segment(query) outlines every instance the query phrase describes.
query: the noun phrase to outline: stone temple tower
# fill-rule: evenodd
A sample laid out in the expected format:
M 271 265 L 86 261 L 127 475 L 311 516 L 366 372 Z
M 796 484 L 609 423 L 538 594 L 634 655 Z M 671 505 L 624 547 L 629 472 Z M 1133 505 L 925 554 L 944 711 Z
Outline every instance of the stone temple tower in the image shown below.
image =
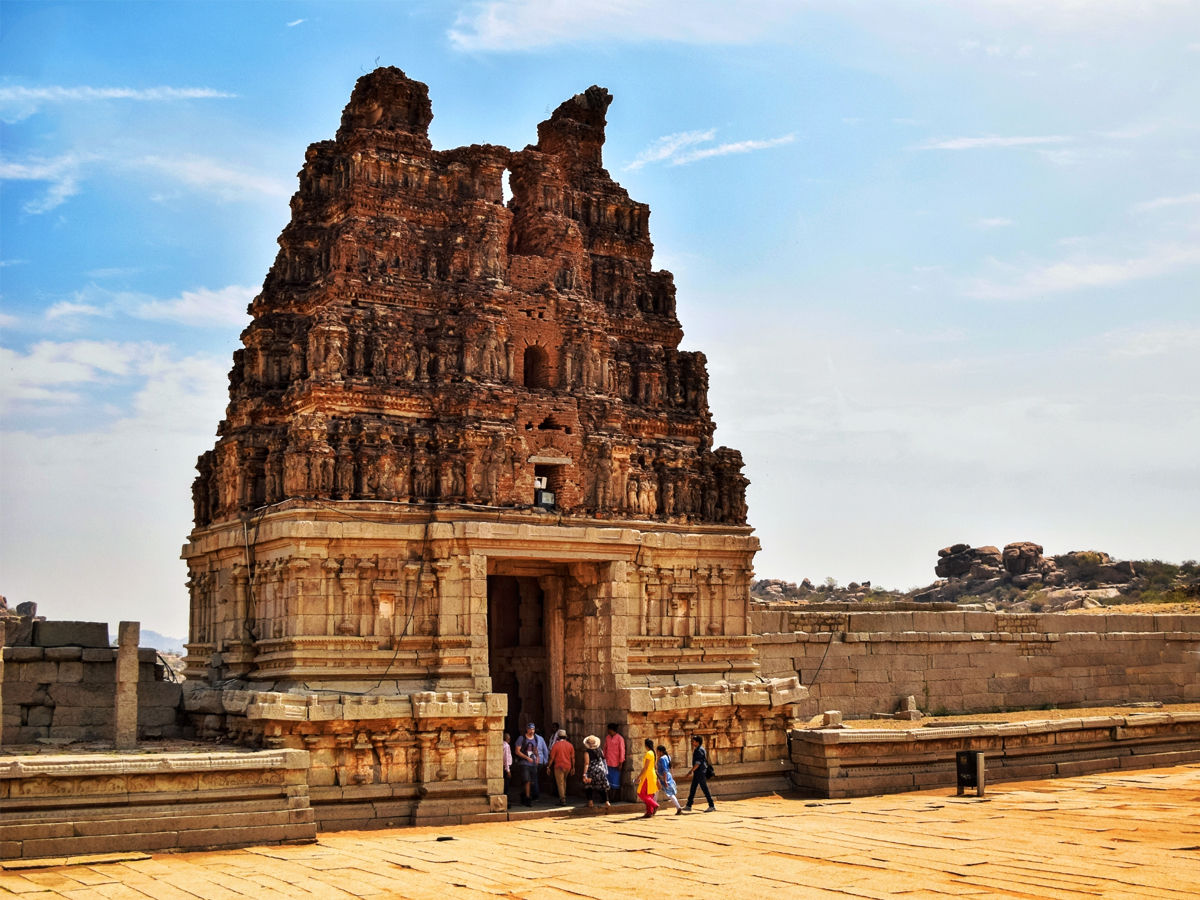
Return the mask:
M 690 734 L 707 735 L 729 791 L 783 786 L 786 729 L 805 690 L 794 681 L 761 680 L 748 626 L 749 581 L 757 542 L 747 524 L 741 455 L 713 446 L 704 355 L 681 350 L 672 274 L 652 270 L 647 207 L 632 200 L 601 165 L 608 92 L 595 86 L 561 104 L 524 151 L 483 144 L 437 152 L 426 135 L 432 114 L 426 86 L 386 67 L 358 79 L 335 139 L 310 146 L 277 258 L 256 298 L 230 376 L 230 403 L 214 448 L 201 456 L 194 488 L 195 526 L 182 553 L 190 572 L 189 708 L 203 733 L 245 743 L 311 750 L 310 791 L 322 827 L 440 821 L 504 808 L 499 750 L 502 730 L 560 722 L 576 742 L 614 720 L 632 740 L 651 735 L 684 759 Z

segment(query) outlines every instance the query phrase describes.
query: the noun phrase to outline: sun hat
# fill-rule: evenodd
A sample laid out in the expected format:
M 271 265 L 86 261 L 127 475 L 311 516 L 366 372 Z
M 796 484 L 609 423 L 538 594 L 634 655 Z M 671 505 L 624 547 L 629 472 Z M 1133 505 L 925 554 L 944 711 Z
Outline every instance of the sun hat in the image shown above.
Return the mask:
M 598 749 L 600 745 L 600 739 L 594 735 L 588 735 L 583 742 L 583 746 L 588 749 Z
M 567 738 L 567 733 L 565 729 L 560 729 L 557 733 L 556 737 L 562 739 Z

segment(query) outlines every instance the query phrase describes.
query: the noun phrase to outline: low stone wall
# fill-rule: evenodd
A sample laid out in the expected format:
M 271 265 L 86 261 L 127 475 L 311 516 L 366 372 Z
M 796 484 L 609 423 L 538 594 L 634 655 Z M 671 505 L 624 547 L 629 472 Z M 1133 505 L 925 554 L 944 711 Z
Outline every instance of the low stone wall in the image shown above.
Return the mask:
M 956 788 L 955 753 L 962 750 L 985 752 L 987 782 L 1071 776 L 1126 768 L 1137 769 L 1200 762 L 1200 713 L 1157 713 L 1061 720 L 949 727 L 926 727 L 907 730 L 827 729 L 797 729 L 788 734 L 794 771 L 791 776 L 796 788 L 828 798 L 853 797 L 946 787 Z
M 115 736 L 118 682 L 118 648 L 110 646 L 106 623 L 8 620 L 0 668 L 0 745 L 20 745 L 44 742 L 113 741 Z M 144 740 L 181 737 L 185 724 L 180 716 L 181 684 L 165 680 L 168 672 L 152 648 L 136 648 L 136 629 L 127 653 L 136 653 L 136 676 L 130 673 L 131 684 L 136 677 L 136 737 Z
M 894 711 L 905 696 L 915 696 L 919 708 L 929 713 L 959 713 L 1046 707 L 1092 706 L 1135 701 L 1200 702 L 1200 616 L 1006 614 L 975 612 L 809 612 L 758 609 L 752 614 L 763 677 L 797 676 L 810 692 L 810 712 L 836 709 L 851 717 Z
M 315 840 L 315 825 L 307 788 L 308 753 L 295 750 L 144 754 L 84 754 L 8 757 L 0 761 L 0 859 L 31 859 L 126 851 L 187 850 Z

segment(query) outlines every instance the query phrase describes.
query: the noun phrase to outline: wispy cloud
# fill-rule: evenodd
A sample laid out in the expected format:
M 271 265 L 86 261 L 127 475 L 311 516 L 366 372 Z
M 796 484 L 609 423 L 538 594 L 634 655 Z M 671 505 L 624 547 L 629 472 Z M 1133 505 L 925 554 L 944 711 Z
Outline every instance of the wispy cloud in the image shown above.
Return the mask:
M 133 276 L 143 271 L 142 267 L 135 266 L 131 267 L 103 267 L 90 270 L 85 273 L 86 277 L 98 279 L 117 278 Z
M 670 165 L 681 165 L 712 157 L 751 152 L 791 143 L 795 141 L 795 134 L 789 134 L 775 138 L 758 140 L 748 140 L 722 144 L 715 147 L 695 149 L 682 154 L 670 160 Z
M 248 321 L 247 306 L 258 291 L 254 287 L 235 285 L 214 289 L 202 287 L 183 291 L 177 296 L 165 299 L 134 291 L 116 291 L 92 284 L 77 291 L 69 298 L 54 303 L 43 314 L 44 321 L 69 327 L 80 317 L 106 317 L 120 316 L 153 321 L 170 321 L 193 327 L 242 328 Z
M 1160 197 L 1149 201 L 1136 204 L 1132 209 L 1136 212 L 1144 212 L 1178 206 L 1200 204 L 1200 192 L 1187 194 Z
M 919 145 L 916 149 L 927 150 L 951 150 L 996 149 L 1064 144 L 1072 141 L 1073 137 L 1062 135 L 1045 135 L 1043 136 L 998 136 L 964 137 L 931 140 Z
M 248 321 L 247 306 L 257 292 L 256 288 L 237 285 L 232 285 L 216 290 L 202 288 L 191 291 L 183 291 L 179 297 L 166 300 L 149 300 L 136 304 L 131 311 L 134 316 L 145 319 L 176 321 L 186 325 L 199 326 L 244 326 Z
M 70 153 L 53 158 L 34 158 L 21 162 L 0 160 L 0 181 L 27 181 L 48 182 L 49 186 L 43 196 L 27 201 L 22 208 L 28 214 L 36 215 L 51 211 L 79 192 L 83 166 L 95 158 L 89 155 Z
M 82 103 L 108 101 L 167 102 L 184 100 L 230 98 L 238 95 L 205 87 L 168 87 L 164 86 L 145 88 L 74 86 L 47 86 L 35 87 L 15 85 L 0 86 L 0 119 L 9 123 L 17 122 L 29 117 L 48 104 Z
M 1002 217 L 991 217 L 987 218 L 981 218 L 977 220 L 976 225 L 981 228 L 993 228 L 1013 226 L 1015 223 L 1013 219 Z
M 682 165 L 713 157 L 756 151 L 794 142 L 796 135 L 790 134 L 775 138 L 724 143 L 709 147 L 699 146 L 714 140 L 717 128 L 700 131 L 681 132 L 658 138 L 624 168 L 630 170 L 638 169 L 649 163 L 662 162 L 672 166 Z
M 694 44 L 739 44 L 775 33 L 783 24 L 798 21 L 803 11 L 802 4 L 772 0 L 744 0 L 736 5 L 719 0 L 657 0 L 653 3 L 636 0 L 483 0 L 470 3 L 459 13 L 447 36 L 456 50 L 471 52 L 519 52 L 566 43 L 631 42 L 660 41 Z
M 969 297 L 987 300 L 1022 300 L 1092 288 L 1105 288 L 1128 282 L 1158 277 L 1200 263 L 1200 246 L 1171 244 L 1153 248 L 1140 256 L 1118 260 L 1071 260 L 1036 266 L 1024 270 L 1011 266 L 1001 266 L 1002 277 L 974 279 L 965 286 L 964 294 Z
M 94 153 L 77 153 L 71 152 L 52 158 L 33 158 L 22 161 L 0 160 L 0 181 L 36 181 L 49 183 L 45 193 L 25 203 L 22 209 L 30 215 L 42 214 L 57 208 L 79 192 L 89 170 L 99 168 L 134 172 L 141 176 L 148 171 L 156 171 L 168 177 L 175 183 L 214 194 L 221 200 L 232 202 L 246 199 L 249 194 L 283 199 L 291 195 L 291 187 L 284 180 L 249 171 L 233 168 L 218 160 L 194 156 L 169 157 L 157 155 L 134 157 L 107 156 Z
M 290 197 L 292 190 L 288 183 L 276 178 L 232 168 L 219 161 L 208 158 L 195 156 L 169 157 L 150 155 L 137 160 L 139 165 L 159 170 L 177 181 L 192 187 L 213 192 L 225 200 L 238 200 L 250 193 L 274 197 Z
M 45 318 L 49 321 L 72 318 L 83 316 L 110 316 L 111 311 L 93 304 L 68 301 L 61 301 L 51 306 L 45 313 Z
M 106 383 L 134 374 L 138 363 L 160 349 L 154 345 L 136 342 L 71 341 L 67 342 L 41 341 L 24 353 L 0 347 L 0 370 L 5 371 L 6 377 L 0 381 L 0 409 L 7 411 L 27 403 L 69 405 L 82 401 L 81 386 Z
M 638 170 L 648 163 L 664 161 L 674 156 L 684 148 L 699 143 L 710 141 L 715 137 L 716 128 L 702 131 L 694 131 L 682 132 L 664 136 L 657 139 L 647 148 L 638 154 L 636 158 L 624 168 L 627 170 Z
M 303 18 L 299 18 L 286 23 L 286 27 L 291 28 L 295 27 L 307 21 L 307 20 Z

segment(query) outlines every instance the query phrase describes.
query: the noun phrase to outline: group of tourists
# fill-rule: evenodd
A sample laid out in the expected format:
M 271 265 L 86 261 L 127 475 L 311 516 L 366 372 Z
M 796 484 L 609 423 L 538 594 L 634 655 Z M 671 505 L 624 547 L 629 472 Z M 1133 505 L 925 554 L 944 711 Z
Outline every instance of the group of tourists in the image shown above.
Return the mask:
M 505 791 L 509 793 L 515 782 L 519 800 L 523 806 L 530 807 L 540 799 L 540 775 L 544 770 L 552 778 L 559 805 L 567 804 L 566 779 L 575 774 L 576 754 L 566 731 L 553 724 L 549 744 L 537 731 L 535 723 L 529 723 L 524 733 L 510 744 L 510 736 L 506 731 L 502 747 Z M 677 795 L 677 785 L 672 772 L 672 760 L 665 746 L 655 744 L 651 738 L 645 738 L 642 764 L 635 783 L 637 797 L 645 804 L 644 818 L 652 817 L 663 803 L 673 804 L 677 815 L 692 811 L 697 790 L 701 790 L 707 802 L 706 813 L 716 809 L 707 781 L 714 773 L 700 735 L 691 738 L 692 754 L 690 771 L 691 785 L 686 805 L 681 805 Z M 611 797 L 619 797 L 622 770 L 627 754 L 626 742 L 615 723 L 609 723 L 603 740 L 593 734 L 583 739 L 584 761 L 581 775 L 587 807 L 593 807 L 598 803 L 611 808 Z

